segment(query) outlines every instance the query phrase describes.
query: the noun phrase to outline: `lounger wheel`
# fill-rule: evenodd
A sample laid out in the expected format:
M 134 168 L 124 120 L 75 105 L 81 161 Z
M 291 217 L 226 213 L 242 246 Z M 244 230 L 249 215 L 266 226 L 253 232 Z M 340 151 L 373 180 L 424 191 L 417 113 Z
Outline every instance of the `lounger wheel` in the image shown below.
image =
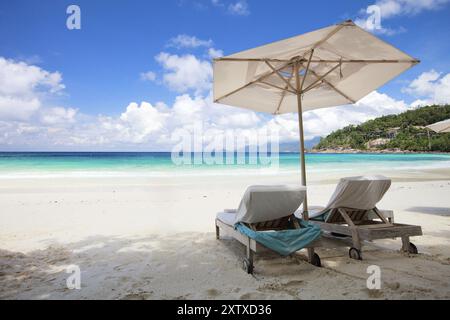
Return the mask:
M 318 254 L 317 253 L 313 253 L 315 254 L 313 255 L 311 260 L 311 264 L 317 267 L 321 267 L 321 260 Z
M 360 250 L 354 247 L 351 247 L 349 250 L 349 257 L 356 260 L 362 260 L 362 255 Z
M 417 245 L 414 245 L 411 241 L 409 244 L 408 251 L 409 253 L 414 254 L 418 254 L 418 250 L 416 246 Z
M 253 268 L 254 270 L 253 264 L 249 259 L 245 258 L 243 261 L 243 267 L 244 271 L 248 273 L 248 274 L 252 274 L 253 272 Z

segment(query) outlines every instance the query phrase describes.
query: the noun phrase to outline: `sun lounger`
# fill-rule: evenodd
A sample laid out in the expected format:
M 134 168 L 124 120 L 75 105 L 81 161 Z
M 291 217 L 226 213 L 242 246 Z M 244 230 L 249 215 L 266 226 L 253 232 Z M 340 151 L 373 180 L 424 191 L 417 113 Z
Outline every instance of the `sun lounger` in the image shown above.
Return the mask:
M 356 177 L 343 178 L 337 186 L 335 191 L 326 207 L 309 207 L 309 213 L 310 221 L 318 225 L 328 235 L 344 237 L 351 237 L 352 241 L 352 246 L 349 251 L 350 258 L 362 260 L 362 242 L 380 239 L 394 238 L 401 237 L 402 241 L 402 250 L 410 253 L 417 254 L 417 249 L 415 245 L 408 240 L 412 236 L 419 236 L 423 234 L 420 226 L 402 224 L 394 223 L 392 211 L 386 211 L 380 210 L 376 207 L 377 203 L 381 200 L 391 185 L 391 180 L 383 176 L 362 176 Z
M 294 214 L 303 202 L 306 194 L 306 188 L 294 186 L 250 186 L 245 193 L 237 210 L 226 210 L 217 214 L 215 223 L 217 240 L 221 231 L 231 236 L 246 246 L 246 257 L 243 262 L 244 269 L 249 273 L 253 273 L 253 254 L 265 247 L 285 256 L 308 246 L 321 236 L 321 231 L 319 227 L 296 218 Z M 316 266 L 320 266 L 320 257 L 310 249 L 309 254 L 309 261 Z

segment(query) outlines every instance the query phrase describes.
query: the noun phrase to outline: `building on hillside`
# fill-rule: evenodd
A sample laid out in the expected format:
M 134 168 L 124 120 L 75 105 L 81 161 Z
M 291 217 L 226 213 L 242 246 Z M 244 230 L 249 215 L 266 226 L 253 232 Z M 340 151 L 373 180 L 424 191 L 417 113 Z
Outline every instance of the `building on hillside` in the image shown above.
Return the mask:
M 379 138 L 377 139 L 371 140 L 365 144 L 368 149 L 376 148 L 387 144 L 392 139 L 384 138 Z
M 386 134 L 388 139 L 392 139 L 396 137 L 400 129 L 400 127 L 393 127 L 395 128 L 391 128 L 387 130 Z

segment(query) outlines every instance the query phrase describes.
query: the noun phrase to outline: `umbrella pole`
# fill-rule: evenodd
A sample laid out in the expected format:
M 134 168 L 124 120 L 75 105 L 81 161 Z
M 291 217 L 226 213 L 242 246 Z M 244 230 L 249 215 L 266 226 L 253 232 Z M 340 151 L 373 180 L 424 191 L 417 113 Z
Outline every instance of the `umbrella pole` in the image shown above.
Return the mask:
M 299 74 L 300 62 L 296 62 L 294 65 L 294 69 L 296 80 L 297 97 L 298 111 L 299 131 L 300 139 L 300 154 L 301 176 L 301 184 L 306 187 L 306 172 L 304 142 L 304 137 L 302 109 L 302 105 L 301 98 L 302 88 L 303 84 L 300 83 Z M 308 210 L 307 195 L 306 191 L 305 198 L 303 204 L 303 208 L 302 217 L 305 221 L 309 220 Z M 307 249 L 308 255 L 308 260 L 311 264 L 315 254 L 313 246 Z M 307 67 L 305 71 L 305 77 L 309 66 L 309 61 Z M 312 55 L 311 53 L 310 60 L 311 60 Z
M 302 112 L 301 95 L 297 93 L 298 107 L 298 120 L 299 124 L 300 146 L 300 155 L 301 177 L 301 184 L 306 187 L 306 170 L 305 159 L 304 136 L 303 121 Z M 303 211 L 302 215 L 304 220 L 308 220 L 309 219 L 308 214 L 308 210 L 307 193 L 303 204 Z
M 302 110 L 301 91 L 301 86 L 299 76 L 300 63 L 298 62 L 294 65 L 295 70 L 294 70 L 296 77 L 297 94 L 298 114 L 299 131 L 300 141 L 300 155 L 301 177 L 301 184 L 306 187 L 306 172 L 304 140 L 304 135 Z M 304 220 L 309 220 L 308 210 L 307 193 L 303 205 L 303 209 L 302 216 Z

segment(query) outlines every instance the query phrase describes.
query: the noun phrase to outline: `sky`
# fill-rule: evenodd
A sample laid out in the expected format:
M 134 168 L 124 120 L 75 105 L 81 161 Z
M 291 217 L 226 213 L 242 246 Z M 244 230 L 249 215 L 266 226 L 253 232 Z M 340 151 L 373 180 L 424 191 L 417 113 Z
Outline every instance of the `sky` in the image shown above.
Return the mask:
M 278 129 L 281 142 L 292 142 L 298 139 L 297 115 L 293 114 L 273 116 L 212 103 L 212 64 L 211 59 L 300 34 L 351 19 L 359 25 L 414 57 L 420 59 L 421 63 L 359 101 L 354 105 L 310 111 L 304 114 L 306 141 L 351 124 L 357 124 L 382 115 L 398 113 L 427 104 L 450 103 L 450 40 L 450 0 L 374 0 L 368 1 L 340 0 L 299 1 L 295 0 L 167 0 L 162 1 L 124 0 L 39 0 L 1 0 L 0 6 L 0 151 L 170 151 L 175 142 L 174 134 L 193 130 L 193 123 L 201 123 L 204 140 L 209 141 L 225 130 L 232 130 L 234 135 L 244 135 L 252 130 Z M 66 10 L 73 4 L 80 8 L 81 29 L 69 29 L 66 22 L 72 13 Z M 377 5 L 380 11 L 380 28 L 375 28 L 368 22 L 372 5 Z

